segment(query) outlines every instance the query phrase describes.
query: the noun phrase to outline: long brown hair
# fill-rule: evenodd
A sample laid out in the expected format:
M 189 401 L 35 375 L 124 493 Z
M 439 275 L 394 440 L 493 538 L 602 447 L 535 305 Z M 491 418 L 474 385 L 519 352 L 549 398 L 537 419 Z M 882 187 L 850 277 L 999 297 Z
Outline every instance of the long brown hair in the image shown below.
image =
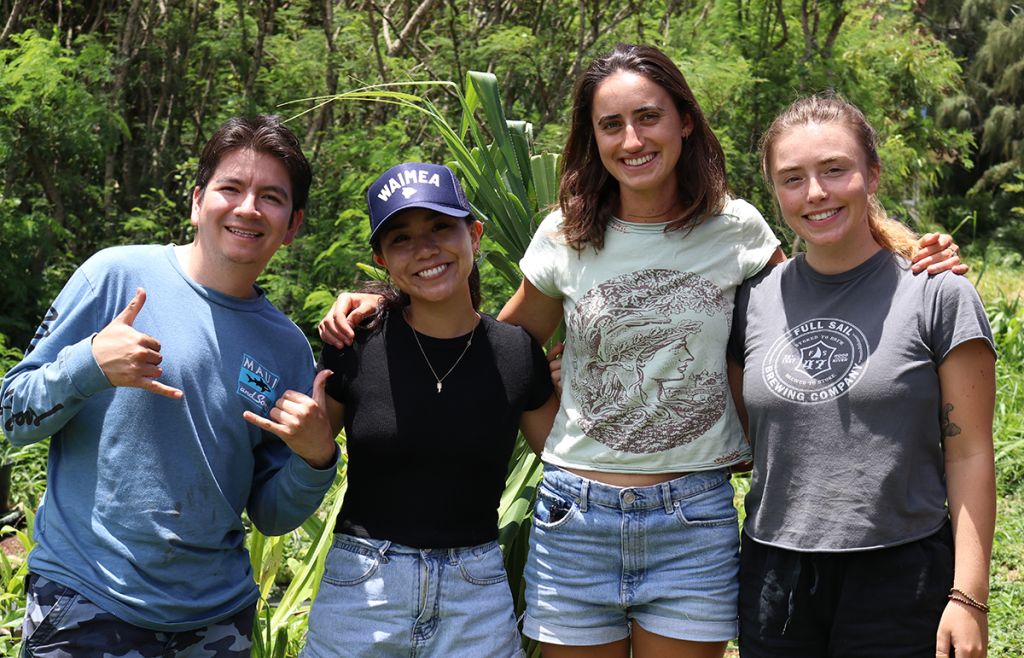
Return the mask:
M 774 191 L 774 185 L 770 174 L 774 145 L 783 134 L 796 127 L 811 124 L 836 124 L 849 129 L 864 152 L 868 165 L 880 171 L 881 163 L 877 148 L 878 135 L 859 108 L 837 95 L 827 94 L 801 98 L 794 102 L 776 118 L 762 137 L 760 145 L 761 170 L 768 187 Z M 885 249 L 910 259 L 917 250 L 917 235 L 906 225 L 889 217 L 874 193 L 868 196 L 868 223 L 872 238 Z
M 666 55 L 653 46 L 618 44 L 609 54 L 593 61 L 576 83 L 570 130 L 563 154 L 559 196 L 559 203 L 563 216 L 563 236 L 569 244 L 579 251 L 589 244 L 598 250 L 603 247 L 605 229 L 619 202 L 619 185 L 603 165 L 597 148 L 592 120 L 593 101 L 597 86 L 611 75 L 623 71 L 641 75 L 663 88 L 672 98 L 680 117 L 690 116 L 694 128 L 682 145 L 682 151 L 675 167 L 680 201 L 684 211 L 682 216 L 668 224 L 666 231 L 693 227 L 708 217 L 721 211 L 729 192 L 726 176 L 724 155 L 721 145 L 709 126 L 682 73 Z

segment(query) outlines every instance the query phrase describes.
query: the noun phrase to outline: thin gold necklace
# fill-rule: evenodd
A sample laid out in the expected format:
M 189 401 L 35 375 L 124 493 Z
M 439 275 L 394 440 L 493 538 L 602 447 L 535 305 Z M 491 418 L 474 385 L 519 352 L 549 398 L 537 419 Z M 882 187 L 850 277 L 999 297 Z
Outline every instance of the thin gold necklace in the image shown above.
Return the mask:
M 412 326 L 407 317 L 405 317 L 406 322 L 412 332 L 415 341 L 427 365 L 436 381 L 436 392 L 440 394 L 443 387 L 443 380 L 448 377 L 461 361 L 468 351 L 471 345 L 475 332 L 476 327 L 479 326 L 479 322 L 474 327 L 470 334 L 466 344 L 462 352 L 453 364 L 443 376 L 439 377 L 426 354 L 419 340 L 417 331 Z

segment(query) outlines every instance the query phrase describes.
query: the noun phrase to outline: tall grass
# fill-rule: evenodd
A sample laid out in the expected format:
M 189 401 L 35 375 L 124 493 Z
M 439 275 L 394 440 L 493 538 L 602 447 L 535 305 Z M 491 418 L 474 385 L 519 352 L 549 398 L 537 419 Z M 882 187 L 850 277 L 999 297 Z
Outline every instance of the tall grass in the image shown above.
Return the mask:
M 328 550 L 334 535 L 334 520 L 340 510 L 347 484 L 345 463 L 341 462 L 336 479 L 321 505 L 321 511 L 307 519 L 297 530 L 283 536 L 267 537 L 254 528 L 249 532 L 248 545 L 253 573 L 260 590 L 260 598 L 257 607 L 252 656 L 259 658 L 280 658 L 297 654 L 305 637 L 309 608 L 318 591 Z
M 20 632 L 26 609 L 24 584 L 28 571 L 27 555 L 34 546 L 33 538 L 35 515 L 35 505 L 25 508 L 24 527 L 17 528 L 6 526 L 0 529 L 0 535 L 16 538 L 24 554 L 14 554 L 10 555 L 0 552 L 0 656 L 9 657 L 20 656 L 22 643 Z
M 998 297 L 986 305 L 998 354 L 996 403 L 993 434 L 997 477 L 998 501 L 996 531 L 993 551 L 990 604 L 990 658 L 1018 658 L 1024 655 L 1024 543 L 1024 305 L 1019 295 L 1010 299 Z
M 1016 492 L 998 497 L 997 521 L 992 560 L 989 626 L 990 636 L 989 658 L 1019 658 L 1024 655 L 1024 574 L 1021 569 L 1024 564 L 1024 493 L 1018 488 Z
M 1015 492 L 1020 493 L 1024 482 L 1024 303 L 1021 296 L 1010 299 L 1000 297 L 988 303 L 986 309 L 991 325 L 998 357 L 997 368 L 997 388 L 994 424 L 994 440 L 996 456 L 997 477 L 1000 493 L 1005 494 Z

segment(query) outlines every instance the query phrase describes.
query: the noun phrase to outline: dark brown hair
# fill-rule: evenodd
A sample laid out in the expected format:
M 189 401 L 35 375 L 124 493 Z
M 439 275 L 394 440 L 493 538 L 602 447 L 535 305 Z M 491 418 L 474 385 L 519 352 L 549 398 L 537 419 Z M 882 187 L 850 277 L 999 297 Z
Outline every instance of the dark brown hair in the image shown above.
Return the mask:
M 671 96 L 681 118 L 689 116 L 693 124 L 693 130 L 683 143 L 676 170 L 680 203 L 684 209 L 683 215 L 669 224 L 665 230 L 692 228 L 708 217 L 721 211 L 729 192 L 725 170 L 725 159 L 721 145 L 709 126 L 682 73 L 666 55 L 653 46 L 619 44 L 607 55 L 593 61 L 576 83 L 570 130 L 563 154 L 559 201 L 563 216 L 563 235 L 569 244 L 580 251 L 588 244 L 597 249 L 603 248 L 605 229 L 619 202 L 619 185 L 602 164 L 596 143 L 592 119 L 593 101 L 597 87 L 607 78 L 622 71 L 639 74 L 660 86 Z
M 762 175 L 768 187 L 774 191 L 774 184 L 770 173 L 772 164 L 773 148 L 778 139 L 787 132 L 797 127 L 812 124 L 835 124 L 846 127 L 854 135 L 864 154 L 869 167 L 880 170 L 881 162 L 877 147 L 878 135 L 859 108 L 835 94 L 823 94 L 798 99 L 787 108 L 775 119 L 761 138 L 760 153 Z M 878 244 L 887 250 L 909 258 L 917 251 L 917 235 L 906 225 L 889 217 L 874 193 L 868 196 L 868 223 L 872 236 Z
M 236 117 L 229 120 L 218 129 L 205 146 L 200 156 L 196 181 L 196 185 L 203 193 L 222 158 L 228 153 L 239 150 L 250 150 L 277 158 L 288 173 L 292 189 L 292 213 L 304 209 L 307 202 L 312 176 L 311 166 L 301 150 L 301 146 L 295 134 L 281 122 L 279 117 L 272 115 L 258 115 L 251 117 Z

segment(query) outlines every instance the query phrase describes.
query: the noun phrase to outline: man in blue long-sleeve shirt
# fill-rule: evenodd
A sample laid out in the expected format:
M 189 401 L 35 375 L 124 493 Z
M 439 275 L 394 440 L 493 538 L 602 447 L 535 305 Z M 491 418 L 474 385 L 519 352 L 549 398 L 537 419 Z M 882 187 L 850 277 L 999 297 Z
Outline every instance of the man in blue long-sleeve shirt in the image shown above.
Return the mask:
M 18 446 L 51 437 L 47 491 L 36 519 L 36 547 L 29 557 L 28 607 L 24 638 L 27 656 L 248 656 L 256 591 L 244 542 L 243 509 L 262 532 L 277 535 L 295 528 L 316 509 L 333 480 L 339 454 L 322 407 L 325 372 L 315 378 L 312 353 L 301 331 L 269 303 L 255 281 L 278 247 L 291 242 L 302 220 L 312 174 L 295 136 L 273 116 L 226 122 L 203 149 L 192 202 L 193 243 L 120 247 L 98 252 L 78 269 L 55 300 L 23 361 L 5 375 L 0 393 L 4 433 Z

